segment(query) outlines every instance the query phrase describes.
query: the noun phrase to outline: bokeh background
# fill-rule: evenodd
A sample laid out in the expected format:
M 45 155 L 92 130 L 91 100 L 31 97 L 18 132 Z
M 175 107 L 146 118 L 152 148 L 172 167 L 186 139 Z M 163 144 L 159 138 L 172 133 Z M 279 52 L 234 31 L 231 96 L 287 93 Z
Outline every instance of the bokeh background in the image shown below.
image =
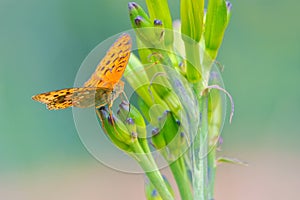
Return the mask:
M 130 28 L 126 0 L 81 0 L 77 1 L 65 0 L 0 0 L 0 199 L 15 200 L 60 199 L 64 200 L 99 199 L 144 199 L 143 188 L 143 176 L 123 173 L 104 167 L 89 154 L 81 143 L 74 126 L 71 109 L 53 112 L 46 110 L 44 106 L 32 101 L 31 96 L 39 92 L 72 86 L 79 66 L 89 52 L 99 43 L 110 36 Z M 236 110 L 232 125 L 226 124 L 222 134 L 224 139 L 223 150 L 220 154 L 240 159 L 249 163 L 248 167 L 229 165 L 221 165 L 218 170 L 216 189 L 216 199 L 227 200 L 298 199 L 298 188 L 300 184 L 299 130 L 300 96 L 299 88 L 300 74 L 300 47 L 299 43 L 300 27 L 300 2 L 295 0 L 279 1 L 264 0 L 240 1 L 232 0 L 233 7 L 231 21 L 219 54 L 218 60 L 225 65 L 224 76 L 226 87 L 234 97 Z M 173 19 L 179 19 L 179 1 L 170 1 Z M 137 3 L 145 7 L 144 1 L 138 0 Z

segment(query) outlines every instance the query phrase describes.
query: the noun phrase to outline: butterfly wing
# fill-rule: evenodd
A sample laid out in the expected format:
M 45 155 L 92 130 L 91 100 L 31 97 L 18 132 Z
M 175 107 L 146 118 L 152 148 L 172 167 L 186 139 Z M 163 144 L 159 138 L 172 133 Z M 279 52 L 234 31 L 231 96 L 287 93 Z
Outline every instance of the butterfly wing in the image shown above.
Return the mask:
M 85 82 L 84 87 L 104 87 L 111 88 L 111 90 L 114 86 L 121 78 L 127 65 L 130 55 L 131 48 L 132 44 L 130 36 L 127 34 L 123 34 L 123 35 L 119 37 L 106 53 L 105 57 L 101 60 L 96 69 L 89 80 Z
M 109 103 L 110 103 L 111 99 L 112 90 L 108 88 L 65 88 L 67 89 L 63 89 L 44 93 L 33 96 L 32 99 L 39 102 L 46 104 L 46 105 L 49 110 L 53 110 L 64 109 L 72 106 L 81 108 L 85 108 L 93 106 L 99 107 L 104 106 Z
M 96 69 L 96 70 L 89 80 L 84 84 L 84 87 L 80 88 L 68 88 L 44 93 L 33 96 L 32 99 L 39 102 L 46 104 L 47 108 L 50 110 L 64 109 L 73 106 L 81 108 L 85 108 L 93 106 L 99 107 L 104 106 L 109 103 L 110 105 L 114 99 L 123 91 L 123 86 L 120 81 L 128 62 L 130 56 L 131 46 L 131 37 L 127 34 L 123 34 L 110 48 L 103 59 L 101 60 Z M 114 86 L 118 83 L 118 89 L 115 92 Z

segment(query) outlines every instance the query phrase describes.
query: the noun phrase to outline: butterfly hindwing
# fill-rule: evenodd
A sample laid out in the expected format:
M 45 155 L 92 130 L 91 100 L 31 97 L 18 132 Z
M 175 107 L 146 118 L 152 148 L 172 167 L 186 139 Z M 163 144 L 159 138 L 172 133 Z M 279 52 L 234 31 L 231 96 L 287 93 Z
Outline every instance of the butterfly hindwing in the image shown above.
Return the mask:
M 32 97 L 32 99 L 40 102 L 46 104 L 48 109 L 51 110 L 64 109 L 72 106 L 81 108 L 85 108 L 89 107 L 94 106 L 94 105 L 98 107 L 106 105 L 110 101 L 111 97 L 112 90 L 111 90 L 107 88 L 65 88 L 67 89 L 63 89 L 49 92 L 36 95 Z

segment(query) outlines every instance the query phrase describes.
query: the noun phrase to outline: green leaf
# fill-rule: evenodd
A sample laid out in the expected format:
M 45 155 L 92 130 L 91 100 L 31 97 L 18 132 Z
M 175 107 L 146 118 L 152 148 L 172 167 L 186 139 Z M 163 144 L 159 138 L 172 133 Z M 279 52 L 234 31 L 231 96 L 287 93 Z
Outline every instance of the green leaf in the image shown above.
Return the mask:
M 235 158 L 224 157 L 220 157 L 217 159 L 217 163 L 220 163 L 218 164 L 223 163 L 235 164 L 239 165 L 248 166 L 248 163 Z

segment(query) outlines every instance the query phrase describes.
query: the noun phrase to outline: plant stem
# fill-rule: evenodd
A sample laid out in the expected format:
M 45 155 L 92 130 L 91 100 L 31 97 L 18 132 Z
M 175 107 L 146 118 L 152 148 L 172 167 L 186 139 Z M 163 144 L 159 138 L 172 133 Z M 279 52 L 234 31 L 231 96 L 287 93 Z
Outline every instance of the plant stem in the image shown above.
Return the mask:
M 194 141 L 193 146 L 193 157 L 194 155 L 193 163 L 194 161 L 193 179 L 194 199 L 201 200 L 208 200 L 208 192 L 207 188 L 208 180 L 207 154 L 208 148 L 208 114 L 207 109 L 208 99 L 206 95 L 205 95 L 199 98 L 199 108 L 201 112 L 201 121 L 199 129 Z
M 156 165 L 152 156 L 149 152 L 144 153 L 143 149 L 138 142 L 135 142 L 131 147 L 135 153 L 132 157 L 137 161 L 145 172 L 145 173 L 158 192 L 162 199 L 167 200 L 172 200 L 174 199 L 168 188 L 165 183 Z
M 180 193 L 181 199 L 186 200 L 193 200 L 193 198 L 192 194 L 189 180 L 187 176 L 187 172 L 183 157 L 182 156 L 179 158 L 171 164 L 170 163 L 170 168 L 172 172 L 178 187 Z
M 216 149 L 215 147 L 211 147 L 214 148 L 209 152 L 208 157 L 208 199 L 213 199 L 214 195 L 214 187 L 216 171 L 216 163 L 215 165 L 216 159 Z

